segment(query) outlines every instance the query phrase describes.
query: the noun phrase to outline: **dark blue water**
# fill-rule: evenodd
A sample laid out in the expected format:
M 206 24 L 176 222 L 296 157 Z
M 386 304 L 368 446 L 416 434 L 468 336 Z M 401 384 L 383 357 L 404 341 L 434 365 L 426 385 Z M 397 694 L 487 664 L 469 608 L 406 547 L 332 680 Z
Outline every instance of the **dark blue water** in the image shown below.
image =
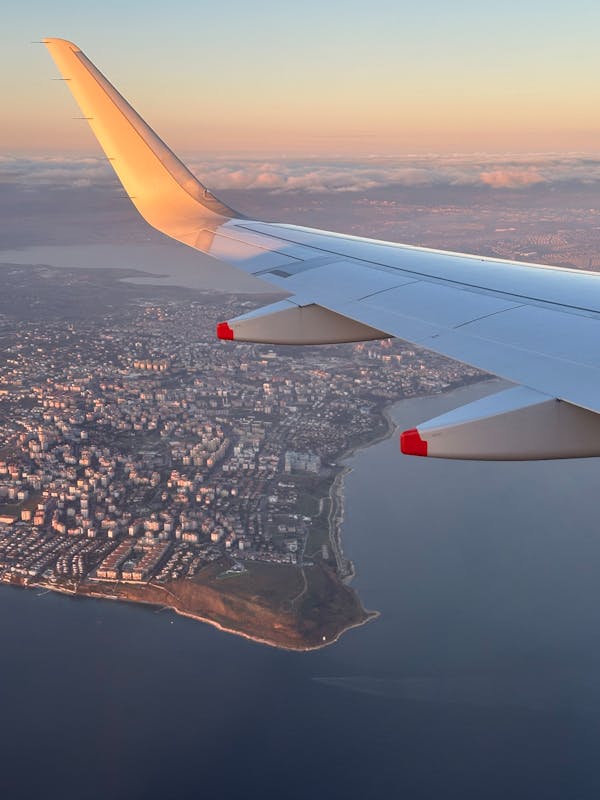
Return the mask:
M 348 633 L 339 643 L 313 654 L 284 653 L 228 635 L 192 621 L 138 607 L 0 588 L 0 788 L 12 798 L 40 796 L 47 798 L 381 798 L 598 798 L 600 791 L 600 534 L 597 509 L 600 492 L 600 463 L 594 461 L 505 465 L 457 463 L 400 457 L 396 437 L 355 456 L 347 483 L 346 551 L 357 563 L 356 585 L 367 607 L 383 612 L 377 621 Z M 434 399 L 402 403 L 395 412 L 404 427 L 491 389 L 489 385 Z

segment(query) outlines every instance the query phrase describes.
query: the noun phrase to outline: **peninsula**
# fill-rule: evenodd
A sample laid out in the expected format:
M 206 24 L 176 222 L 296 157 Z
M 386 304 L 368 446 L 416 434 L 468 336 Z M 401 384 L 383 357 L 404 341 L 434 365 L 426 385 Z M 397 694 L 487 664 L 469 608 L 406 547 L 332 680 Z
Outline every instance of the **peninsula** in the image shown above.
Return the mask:
M 214 322 L 240 314 L 255 302 L 252 297 L 206 295 L 123 282 L 132 272 L 4 266 L 10 277 L 11 295 L 0 298 L 0 338 L 7 358 L 0 368 L 0 576 L 4 583 L 44 587 L 59 592 L 152 604 L 273 646 L 302 650 L 326 646 L 347 630 L 373 618 L 349 584 L 354 570 L 342 551 L 344 456 L 392 432 L 385 406 L 401 398 L 440 391 L 481 378 L 480 373 L 394 341 L 298 349 L 215 342 Z

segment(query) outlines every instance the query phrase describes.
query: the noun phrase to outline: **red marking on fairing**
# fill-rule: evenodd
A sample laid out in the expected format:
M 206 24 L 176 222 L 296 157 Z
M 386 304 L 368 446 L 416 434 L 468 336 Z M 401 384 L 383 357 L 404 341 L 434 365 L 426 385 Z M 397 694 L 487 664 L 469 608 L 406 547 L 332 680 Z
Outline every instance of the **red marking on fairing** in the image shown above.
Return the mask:
M 428 446 L 427 441 L 423 440 L 420 435 L 419 430 L 415 428 L 402 432 L 400 439 L 400 446 L 402 454 L 418 456 L 428 456 Z
M 217 324 L 216 334 L 219 339 L 228 340 L 234 340 L 234 333 L 230 326 L 229 326 L 228 322 L 221 322 Z

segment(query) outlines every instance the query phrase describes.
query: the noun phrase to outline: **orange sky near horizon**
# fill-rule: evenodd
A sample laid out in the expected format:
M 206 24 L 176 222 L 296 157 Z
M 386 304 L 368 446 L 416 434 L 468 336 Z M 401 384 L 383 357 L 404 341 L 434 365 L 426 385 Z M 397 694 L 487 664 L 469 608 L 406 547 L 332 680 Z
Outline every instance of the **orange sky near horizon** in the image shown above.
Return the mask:
M 14 26 L 0 55 L 0 89 L 3 99 L 0 153 L 51 152 L 96 153 L 95 142 L 65 89 L 44 46 L 28 44 L 42 35 L 61 35 L 76 42 L 176 152 L 212 152 L 345 155 L 439 152 L 521 152 L 596 151 L 600 149 L 600 104 L 595 101 L 600 60 L 596 44 L 600 27 L 600 6 L 586 0 L 574 0 L 567 11 L 557 2 L 505 0 L 502 9 L 486 10 L 470 0 L 456 0 L 451 9 L 438 2 L 420 10 L 387 0 L 374 0 L 370 9 L 352 0 L 323 9 L 314 1 L 305 0 L 303 16 L 266 0 L 249 6 L 234 0 L 228 18 L 204 4 L 191 11 L 182 0 L 173 0 L 169 15 L 153 13 L 159 6 L 153 2 L 103 3 L 104 14 L 91 10 L 74 18 L 71 0 L 61 0 L 50 10 L 39 0 L 30 0 L 38 15 L 9 10 L 8 23 Z M 119 11 L 124 24 L 117 29 L 109 25 L 111 4 Z

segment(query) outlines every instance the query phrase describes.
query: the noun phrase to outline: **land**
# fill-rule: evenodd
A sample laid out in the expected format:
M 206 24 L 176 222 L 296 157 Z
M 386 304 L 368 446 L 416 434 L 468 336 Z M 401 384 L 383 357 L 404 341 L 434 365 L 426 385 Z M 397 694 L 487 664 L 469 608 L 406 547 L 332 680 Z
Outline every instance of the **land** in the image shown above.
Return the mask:
M 215 342 L 214 324 L 275 298 L 190 291 L 162 285 L 156 273 L 172 276 L 203 266 L 190 285 L 240 286 L 240 274 L 230 279 L 165 241 L 140 222 L 108 168 L 97 163 L 15 158 L 0 188 L 0 235 L 16 263 L 0 263 L 0 579 L 5 582 L 165 607 L 274 646 L 303 649 L 326 645 L 351 627 L 372 619 L 351 585 L 354 567 L 344 555 L 342 543 L 345 459 L 353 451 L 392 433 L 385 409 L 397 400 L 446 390 L 485 377 L 480 373 L 395 341 L 321 348 L 276 348 Z M 436 248 L 597 270 L 600 234 L 597 181 L 600 173 L 596 156 L 428 157 L 373 158 L 361 165 L 343 160 L 237 164 L 238 177 L 270 169 L 274 187 L 225 188 L 213 186 L 233 208 L 251 209 L 256 218 L 285 219 L 298 224 Z M 93 247 L 106 244 L 107 230 L 118 254 L 112 264 L 154 264 L 154 276 L 134 269 L 82 268 Z M 76 270 L 28 262 L 30 247 L 57 247 L 56 264 L 76 250 Z M 292 192 L 277 177 L 293 176 Z M 200 175 L 215 164 L 200 164 Z
M 354 450 L 389 435 L 393 427 L 385 408 L 397 399 L 446 390 L 484 377 L 477 371 L 393 341 L 319 348 L 276 348 L 214 341 L 214 324 L 250 308 L 266 298 L 194 293 L 122 282 L 137 274 L 130 270 L 62 270 L 45 266 L 4 265 L 11 291 L 0 296 L 0 340 L 5 355 L 0 377 L 0 580 L 14 585 L 43 587 L 59 592 L 156 605 L 273 646 L 302 650 L 325 646 L 377 614 L 365 610 L 350 584 L 355 568 L 343 555 L 342 540 L 344 459 Z
M 213 625 L 220 630 L 236 634 L 260 643 L 291 650 L 312 650 L 331 644 L 349 629 L 359 626 L 378 616 L 376 612 L 365 611 L 356 593 L 340 581 L 336 573 L 321 562 L 313 564 L 310 570 L 285 565 L 275 568 L 272 564 L 252 563 L 243 572 L 235 569 L 235 564 L 227 561 L 210 566 L 192 579 L 181 579 L 164 583 L 82 582 L 71 588 L 66 585 L 41 583 L 32 585 L 67 594 L 151 605 L 163 610 L 171 610 L 180 615 Z

